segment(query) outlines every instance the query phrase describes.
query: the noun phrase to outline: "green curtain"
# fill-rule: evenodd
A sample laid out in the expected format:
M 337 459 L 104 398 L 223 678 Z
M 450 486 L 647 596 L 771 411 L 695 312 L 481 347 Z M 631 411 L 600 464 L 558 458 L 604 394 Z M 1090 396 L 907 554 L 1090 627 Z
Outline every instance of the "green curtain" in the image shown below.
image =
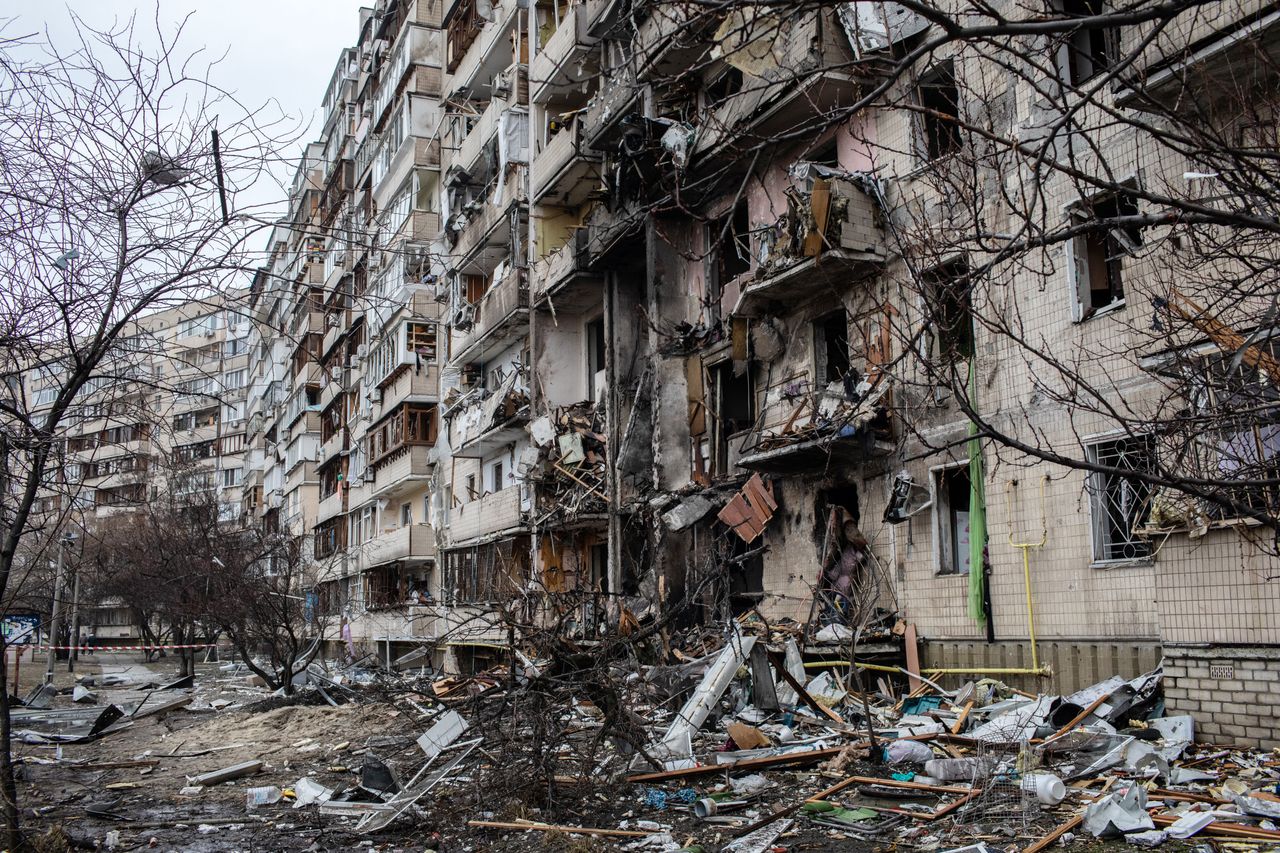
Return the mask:
M 978 625 L 985 628 L 984 587 L 985 582 L 984 555 L 987 539 L 986 511 L 984 477 L 981 442 L 977 437 L 978 429 L 977 424 L 970 420 L 968 429 L 970 438 L 968 442 L 969 470 L 971 485 L 969 504 L 969 564 L 968 587 L 968 612 Z M 970 359 L 969 392 L 970 403 L 974 412 L 978 411 L 977 402 L 976 359 Z

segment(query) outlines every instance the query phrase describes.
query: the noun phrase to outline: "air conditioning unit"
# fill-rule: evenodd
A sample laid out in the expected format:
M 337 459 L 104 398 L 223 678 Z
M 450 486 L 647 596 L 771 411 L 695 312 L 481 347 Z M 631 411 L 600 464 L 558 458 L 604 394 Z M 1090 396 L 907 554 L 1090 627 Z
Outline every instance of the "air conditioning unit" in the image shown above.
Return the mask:
M 343 376 L 343 367 L 336 365 L 330 368 L 330 376 L 333 382 L 341 383 Z
M 356 365 L 366 358 L 368 354 L 368 344 L 360 344 L 357 348 L 354 358 Z
M 317 452 L 317 461 L 322 463 L 326 460 L 327 454 L 326 448 L 320 447 Z
M 380 403 L 382 399 L 382 390 L 379 388 L 370 389 L 368 396 L 369 400 L 374 403 Z

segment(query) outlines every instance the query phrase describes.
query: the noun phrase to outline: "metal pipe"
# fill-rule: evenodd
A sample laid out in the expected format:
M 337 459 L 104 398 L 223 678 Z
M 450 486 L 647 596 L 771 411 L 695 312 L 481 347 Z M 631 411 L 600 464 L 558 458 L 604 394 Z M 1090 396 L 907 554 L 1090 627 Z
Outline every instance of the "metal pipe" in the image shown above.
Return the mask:
M 57 539 L 57 559 L 52 601 L 48 649 L 44 684 L 51 684 L 53 680 L 57 646 L 59 641 L 60 625 L 60 595 L 63 582 L 63 561 L 64 538 L 60 535 Z

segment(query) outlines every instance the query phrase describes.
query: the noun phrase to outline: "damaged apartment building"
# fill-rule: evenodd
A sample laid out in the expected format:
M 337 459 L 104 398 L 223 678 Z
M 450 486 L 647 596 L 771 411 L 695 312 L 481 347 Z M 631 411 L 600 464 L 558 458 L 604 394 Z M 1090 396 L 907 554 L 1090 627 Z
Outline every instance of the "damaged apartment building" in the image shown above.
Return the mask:
M 290 217 L 273 238 L 271 262 L 253 283 L 260 333 L 254 347 L 245 507 L 254 518 L 310 538 L 331 637 L 349 625 L 354 644 L 389 661 L 415 656 L 447 671 L 474 671 L 506 660 L 512 623 L 555 625 L 583 644 L 608 626 L 637 625 L 683 605 L 681 626 L 755 617 L 823 628 L 860 628 L 869 653 L 917 645 L 922 669 L 1070 691 L 1116 672 L 1131 677 L 1165 660 L 1171 704 L 1199 714 L 1209 732 L 1241 736 L 1225 708 L 1198 707 L 1211 692 L 1230 691 L 1238 704 L 1275 669 L 1277 590 L 1230 523 L 1153 539 L 1140 533 L 1149 494 L 1127 479 L 1034 462 L 1010 465 L 997 449 L 969 441 L 965 404 L 1001 412 L 1030 395 L 1035 377 L 997 362 L 1001 349 L 952 282 L 964 280 L 965 257 L 944 252 L 923 271 L 908 262 L 906 221 L 948 215 L 919 176 L 956 153 L 963 139 L 947 118 L 963 108 L 967 56 L 928 57 L 886 91 L 923 109 L 847 109 L 884 81 L 901 48 L 928 31 L 925 21 L 878 3 L 708 14 L 705 5 L 634 0 L 390 0 L 361 11 L 358 43 L 341 55 L 324 100 L 324 135 L 309 147 L 294 184 Z M 1023 271 L 1015 281 L 1033 335 L 1095 349 L 1119 333 L 1120 275 L 1138 276 L 1140 264 L 1082 240 L 1070 243 L 1082 262 Z M 1027 416 L 1043 441 L 1086 445 L 1091 458 L 1132 466 L 1136 448 L 1100 421 L 1081 427 L 1048 403 Z M 922 380 L 917 351 L 938 371 L 985 379 L 971 401 Z M 1033 100 L 1015 79 L 1008 98 L 1010 127 L 1032 121 Z M 1044 187 L 1056 209 L 1094 210 L 1063 180 Z M 899 285 L 905 278 L 928 283 L 928 322 Z M 1126 156 L 1154 182 L 1163 167 L 1129 139 Z M 986 564 L 983 584 L 972 583 L 974 553 Z M 833 655 L 849 632 L 828 630 Z M 986 552 L 970 535 L 986 527 Z

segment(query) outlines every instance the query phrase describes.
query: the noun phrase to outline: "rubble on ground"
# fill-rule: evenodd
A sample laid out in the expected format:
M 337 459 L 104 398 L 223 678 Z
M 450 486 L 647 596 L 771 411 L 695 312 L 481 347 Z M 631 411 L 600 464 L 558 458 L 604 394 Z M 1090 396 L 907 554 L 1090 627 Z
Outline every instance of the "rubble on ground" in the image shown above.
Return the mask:
M 948 688 L 890 665 L 874 665 L 853 681 L 846 662 L 815 653 L 799 627 L 738 620 L 726 637 L 703 630 L 674 635 L 663 663 L 650 665 L 619 658 L 569 672 L 600 651 L 567 643 L 474 675 L 439 676 L 424 668 L 390 673 L 366 662 L 346 667 L 313 665 L 293 696 L 272 696 L 235 664 L 204 668 L 192 686 L 159 691 L 154 683 L 99 684 L 100 705 L 87 706 L 60 694 L 50 710 L 14 710 L 15 750 L 40 821 L 82 842 L 133 846 L 167 830 L 249 839 L 272 849 L 352 849 L 368 838 L 379 846 L 430 836 L 451 849 L 501 849 L 576 837 L 608 849 L 656 851 L 826 849 L 883 843 L 923 850 L 1037 850 L 1099 837 L 1150 847 L 1190 839 L 1256 845 L 1280 842 L 1280 755 L 1196 742 L 1193 718 L 1164 713 L 1159 670 L 1131 679 L 1115 677 L 1066 696 L 1025 693 L 987 677 Z

